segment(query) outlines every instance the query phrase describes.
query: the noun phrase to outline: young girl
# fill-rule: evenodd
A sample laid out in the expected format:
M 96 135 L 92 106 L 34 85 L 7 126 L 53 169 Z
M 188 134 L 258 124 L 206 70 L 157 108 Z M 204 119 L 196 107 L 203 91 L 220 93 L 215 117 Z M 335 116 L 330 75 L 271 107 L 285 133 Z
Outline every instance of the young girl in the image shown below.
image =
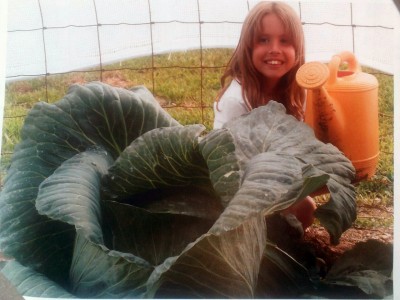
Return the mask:
M 271 100 L 278 101 L 284 105 L 288 113 L 294 116 L 300 121 L 304 119 L 305 90 L 297 84 L 295 78 L 296 72 L 305 61 L 304 44 L 304 36 L 300 19 L 294 10 L 288 5 L 282 2 L 268 2 L 262 1 L 253 7 L 244 21 L 239 42 L 221 79 L 222 88 L 214 104 L 214 128 L 221 128 L 224 123 L 267 103 Z M 312 197 L 308 197 L 286 210 L 282 214 L 293 213 L 305 228 L 312 224 L 315 205 Z

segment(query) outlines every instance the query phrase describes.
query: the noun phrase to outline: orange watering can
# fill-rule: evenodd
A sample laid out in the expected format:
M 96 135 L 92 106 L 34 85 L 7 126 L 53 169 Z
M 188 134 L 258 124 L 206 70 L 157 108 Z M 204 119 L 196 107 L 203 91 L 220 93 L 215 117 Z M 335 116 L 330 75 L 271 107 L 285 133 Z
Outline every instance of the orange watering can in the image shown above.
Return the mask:
M 305 64 L 297 71 L 296 78 L 298 84 L 308 90 L 306 103 L 305 122 L 313 128 L 317 138 L 324 142 L 334 144 L 352 163 L 356 170 L 356 182 L 369 178 L 375 174 L 379 153 L 378 97 L 378 81 L 373 75 L 362 72 L 360 67 L 353 53 L 346 51 L 332 57 L 328 65 L 318 62 L 310 62 Z M 340 66 L 347 61 L 348 66 L 347 70 L 339 70 Z

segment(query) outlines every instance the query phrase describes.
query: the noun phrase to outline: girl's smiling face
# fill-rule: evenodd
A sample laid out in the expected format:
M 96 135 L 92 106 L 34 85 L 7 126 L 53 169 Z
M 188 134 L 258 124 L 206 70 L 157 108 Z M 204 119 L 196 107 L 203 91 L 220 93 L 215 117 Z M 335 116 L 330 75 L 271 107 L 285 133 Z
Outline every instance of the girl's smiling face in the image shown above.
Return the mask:
M 261 31 L 258 36 L 255 37 L 252 55 L 252 61 L 256 70 L 264 76 L 268 83 L 274 85 L 289 71 L 293 68 L 296 62 L 296 52 L 290 36 L 286 31 L 281 21 L 275 14 L 268 14 L 263 17 L 261 27 Z

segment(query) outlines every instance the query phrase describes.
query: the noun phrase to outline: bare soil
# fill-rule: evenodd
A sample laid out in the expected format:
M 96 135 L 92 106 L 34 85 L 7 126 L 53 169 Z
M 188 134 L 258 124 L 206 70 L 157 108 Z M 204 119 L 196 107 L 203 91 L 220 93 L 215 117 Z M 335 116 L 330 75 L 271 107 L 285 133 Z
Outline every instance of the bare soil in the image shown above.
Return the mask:
M 346 251 L 352 249 L 356 243 L 363 242 L 371 239 L 378 240 L 384 243 L 393 243 L 393 207 L 377 206 L 370 206 L 367 205 L 358 207 L 358 218 L 363 219 L 370 220 L 371 225 L 367 227 L 363 227 L 355 225 L 343 233 L 338 245 L 331 245 L 328 232 L 323 227 L 318 225 L 314 225 L 307 229 L 305 233 L 305 239 L 313 245 L 318 257 L 323 257 L 328 265 L 332 265 L 336 259 Z M 386 226 L 376 226 L 376 220 L 385 220 L 392 225 Z

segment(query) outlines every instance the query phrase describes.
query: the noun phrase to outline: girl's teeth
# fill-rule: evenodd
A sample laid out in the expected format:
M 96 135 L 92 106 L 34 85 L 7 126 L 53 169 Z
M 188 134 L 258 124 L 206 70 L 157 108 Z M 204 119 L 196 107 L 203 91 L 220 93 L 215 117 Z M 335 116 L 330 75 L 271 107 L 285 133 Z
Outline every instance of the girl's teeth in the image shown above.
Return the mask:
M 274 65 L 281 64 L 281 62 L 277 61 L 269 61 L 266 63 Z

